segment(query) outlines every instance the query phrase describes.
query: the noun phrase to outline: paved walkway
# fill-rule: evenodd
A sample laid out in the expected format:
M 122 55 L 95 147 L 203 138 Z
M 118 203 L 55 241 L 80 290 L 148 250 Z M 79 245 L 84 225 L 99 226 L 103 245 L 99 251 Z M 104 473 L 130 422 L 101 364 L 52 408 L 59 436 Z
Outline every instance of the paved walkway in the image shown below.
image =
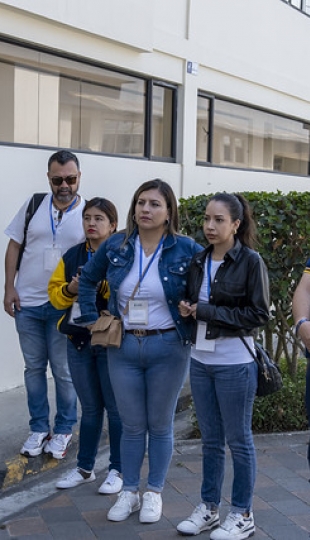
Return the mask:
M 181 538 L 176 531 L 177 523 L 191 513 L 192 509 L 199 501 L 201 474 L 201 443 L 196 440 L 176 440 L 174 454 L 163 496 L 163 518 L 156 524 L 140 524 L 137 512 L 124 522 L 118 523 L 109 522 L 106 518 L 107 511 L 117 497 L 99 495 L 97 490 L 107 471 L 108 458 L 107 447 L 103 444 L 96 465 L 97 481 L 68 490 L 59 491 L 54 488 L 55 482 L 59 477 L 60 468 L 50 468 L 35 475 L 18 486 L 5 490 L 0 499 L 0 540 L 12 538 L 22 540 L 88 540 L 92 539 L 119 540 L 165 540 Z M 309 472 L 306 459 L 309 432 L 287 434 L 259 435 L 255 437 L 258 461 L 258 471 L 254 501 L 254 514 L 256 526 L 255 540 L 309 540 L 310 526 L 310 495 Z M 228 507 L 232 472 L 230 456 L 227 452 L 227 463 L 221 512 L 222 517 L 226 515 Z M 147 456 L 143 467 L 142 492 L 145 485 L 147 472 Z M 72 460 L 62 467 L 62 473 L 72 464 Z M 209 534 L 204 532 L 198 537 L 209 539 Z

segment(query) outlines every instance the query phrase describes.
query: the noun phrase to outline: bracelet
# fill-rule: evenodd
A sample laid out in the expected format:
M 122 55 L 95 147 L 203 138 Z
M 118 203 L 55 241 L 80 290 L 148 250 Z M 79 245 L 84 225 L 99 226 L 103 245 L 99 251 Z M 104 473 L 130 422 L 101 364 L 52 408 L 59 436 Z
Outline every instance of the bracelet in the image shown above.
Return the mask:
M 301 318 L 297 323 L 295 329 L 295 334 L 297 338 L 298 334 L 298 333 L 301 325 L 305 322 L 309 322 L 309 319 L 305 317 Z
M 67 284 L 63 286 L 62 290 L 64 295 L 70 298 L 74 298 L 76 295 L 77 294 L 72 294 L 68 289 L 68 284 Z

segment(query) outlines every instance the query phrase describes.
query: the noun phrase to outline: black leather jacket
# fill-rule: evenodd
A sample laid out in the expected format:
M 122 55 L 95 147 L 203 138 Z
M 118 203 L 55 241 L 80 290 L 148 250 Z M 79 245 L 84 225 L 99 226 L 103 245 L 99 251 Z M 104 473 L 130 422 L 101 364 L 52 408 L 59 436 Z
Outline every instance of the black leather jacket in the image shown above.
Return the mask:
M 198 303 L 196 316 L 197 320 L 207 322 L 207 328 L 206 339 L 213 339 L 221 337 L 244 335 L 255 335 L 256 328 L 267 323 L 269 316 L 269 285 L 267 269 L 262 259 L 258 253 L 241 244 L 239 240 L 236 240 L 234 247 L 225 254 L 224 261 L 219 268 L 211 285 L 209 302 L 198 302 L 198 297 L 203 278 L 204 268 L 207 255 L 212 252 L 213 246 L 209 245 L 205 250 L 196 254 L 193 258 L 189 269 L 187 285 L 187 300 L 191 303 Z M 196 330 L 196 324 L 192 341 L 195 342 Z

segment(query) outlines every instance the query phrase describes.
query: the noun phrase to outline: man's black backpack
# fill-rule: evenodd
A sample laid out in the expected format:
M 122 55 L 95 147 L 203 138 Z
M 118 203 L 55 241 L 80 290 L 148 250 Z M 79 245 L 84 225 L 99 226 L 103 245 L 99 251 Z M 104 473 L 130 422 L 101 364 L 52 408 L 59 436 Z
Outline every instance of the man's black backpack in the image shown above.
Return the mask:
M 35 193 L 30 200 L 27 208 L 25 216 L 24 235 L 22 244 L 21 244 L 18 258 L 16 268 L 17 272 L 19 270 L 21 261 L 26 244 L 28 227 L 31 220 L 47 193 Z

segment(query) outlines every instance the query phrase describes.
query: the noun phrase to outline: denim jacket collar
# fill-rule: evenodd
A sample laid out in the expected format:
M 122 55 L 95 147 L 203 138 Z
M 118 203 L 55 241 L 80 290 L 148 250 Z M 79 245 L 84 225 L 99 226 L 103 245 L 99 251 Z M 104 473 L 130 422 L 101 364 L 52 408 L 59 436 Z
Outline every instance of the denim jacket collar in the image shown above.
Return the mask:
M 163 245 L 163 249 L 171 248 L 172 247 L 176 244 L 177 240 L 176 241 L 175 235 L 168 233 L 164 241 Z M 132 233 L 128 238 L 127 241 L 131 246 L 134 251 L 135 248 L 135 242 L 137 237 L 139 233 L 137 226 Z

